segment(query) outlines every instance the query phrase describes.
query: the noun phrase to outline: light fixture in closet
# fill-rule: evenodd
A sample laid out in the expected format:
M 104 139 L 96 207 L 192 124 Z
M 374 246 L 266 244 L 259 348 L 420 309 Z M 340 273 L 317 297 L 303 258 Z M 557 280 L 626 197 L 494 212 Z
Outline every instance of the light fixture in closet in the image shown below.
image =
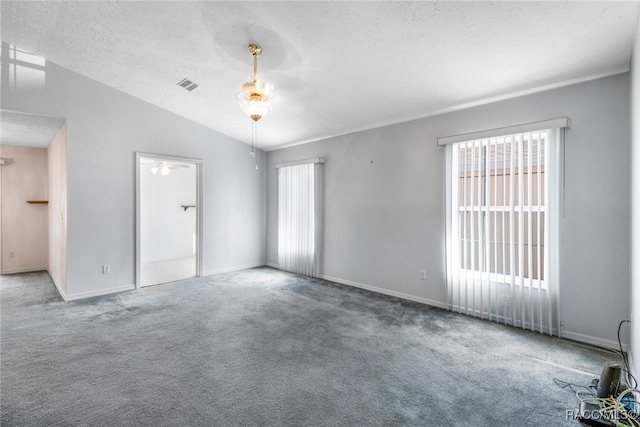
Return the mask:
M 186 164 L 174 163 L 159 160 L 155 160 L 150 168 L 150 172 L 155 175 L 159 172 L 164 176 L 168 175 L 173 169 L 189 167 Z

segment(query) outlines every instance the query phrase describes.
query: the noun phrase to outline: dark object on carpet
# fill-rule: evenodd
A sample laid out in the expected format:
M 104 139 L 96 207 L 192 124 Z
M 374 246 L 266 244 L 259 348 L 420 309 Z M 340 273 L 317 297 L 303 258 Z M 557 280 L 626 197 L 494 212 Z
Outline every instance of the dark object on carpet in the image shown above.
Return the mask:
M 553 384 L 555 377 L 575 384 L 587 384 L 599 374 L 604 362 L 616 357 L 610 353 L 574 343 L 316 279 L 306 278 L 265 267 L 193 279 L 69 303 L 40 301 L 33 304 L 19 303 L 2 282 L 1 426 L 409 426 L 577 426 L 579 422 L 567 418 L 567 411 L 578 409 L 576 395 Z M 48 274 L 40 273 L 40 282 L 53 286 Z M 31 276 L 25 276 L 25 287 L 33 285 Z
M 595 403 L 591 403 L 586 401 L 582 401 L 579 406 L 579 419 L 582 423 L 595 426 L 606 427 L 615 427 L 615 425 L 607 419 L 601 414 L 599 404 Z

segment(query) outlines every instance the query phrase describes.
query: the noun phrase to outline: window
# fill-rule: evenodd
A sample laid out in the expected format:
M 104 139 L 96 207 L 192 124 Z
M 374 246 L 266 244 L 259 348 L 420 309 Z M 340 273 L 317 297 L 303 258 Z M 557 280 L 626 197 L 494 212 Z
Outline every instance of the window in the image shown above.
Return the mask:
M 325 159 L 318 158 L 305 161 L 281 164 L 277 165 L 278 169 L 278 261 L 280 269 L 317 278 L 319 274 L 320 251 L 321 211 L 321 165 Z
M 478 133 L 481 135 L 465 135 L 447 144 L 447 281 L 450 309 L 468 314 L 544 332 L 552 333 L 555 316 L 552 310 L 554 300 L 557 296 L 558 184 L 562 134 L 559 128 L 542 128 L 517 132 L 529 124 L 507 129 L 515 132 L 500 134 L 500 130 Z
M 545 234 L 545 167 L 544 156 L 547 139 L 547 131 L 513 135 L 492 139 L 457 143 L 453 145 L 452 191 L 458 196 L 453 198 L 454 204 L 453 209 L 458 213 L 452 217 L 452 223 L 456 230 L 459 268 L 469 274 L 492 274 L 495 280 L 516 285 L 547 287 L 544 280 Z

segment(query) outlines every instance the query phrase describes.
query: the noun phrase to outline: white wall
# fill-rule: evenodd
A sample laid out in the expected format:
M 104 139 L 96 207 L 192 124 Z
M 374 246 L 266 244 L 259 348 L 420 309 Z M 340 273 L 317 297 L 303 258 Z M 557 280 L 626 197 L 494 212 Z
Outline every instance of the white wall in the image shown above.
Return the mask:
M 49 266 L 48 270 L 54 282 L 63 296 L 67 296 L 67 213 L 67 181 L 66 176 L 67 172 L 66 161 L 66 123 L 64 123 L 54 137 L 47 149 L 48 167 L 49 205 L 48 213 L 49 229 Z
M 257 172 L 245 144 L 47 61 L 45 87 L 13 90 L 3 82 L 1 100 L 3 108 L 67 119 L 68 252 L 67 296 L 72 299 L 125 289 L 132 289 L 135 281 L 135 151 L 203 159 L 204 181 L 204 255 L 203 271 L 207 273 L 264 263 L 264 166 Z M 103 275 L 101 265 L 111 265 L 111 274 Z M 265 153 L 259 152 L 259 160 L 262 167 Z M 231 98 L 228 108 L 238 108 Z
M 196 169 L 195 165 L 173 169 L 168 175 L 154 174 L 150 173 L 151 165 L 141 165 L 140 178 L 140 218 L 141 262 L 145 263 L 191 257 L 195 256 L 194 237 L 196 230 L 196 208 L 189 208 L 185 211 L 181 205 L 196 205 Z
M 323 274 L 347 283 L 353 282 L 441 306 L 446 304 L 444 244 L 445 240 L 444 196 L 444 149 L 435 145 L 438 137 L 566 116 L 572 119 L 572 127 L 566 131 L 566 208 L 561 253 L 560 301 L 565 336 L 604 345 L 615 346 L 618 322 L 628 316 L 629 248 L 629 88 L 628 73 L 420 120 L 342 136 L 268 153 L 268 207 L 267 262 L 277 265 L 277 163 L 320 156 L 326 158 L 325 173 L 324 261 L 321 270 Z M 428 281 L 421 281 L 418 274 L 421 269 L 427 270 Z M 600 309 L 605 301 L 607 309 Z
M 632 57 L 631 70 L 631 170 L 631 262 L 631 320 L 635 323 L 631 323 L 631 349 L 630 354 L 632 361 L 632 372 L 637 378 L 640 371 L 640 326 L 636 323 L 640 320 L 638 316 L 640 309 L 640 27 L 640 12 L 637 21 Z
M 0 167 L 2 188 L 0 190 L 1 201 L 2 243 L 2 270 L 3 274 L 47 269 L 49 261 L 48 234 L 48 204 L 28 204 L 27 201 L 48 201 L 48 172 L 47 149 L 9 145 L 0 145 L 0 157 L 5 159 L 6 163 Z

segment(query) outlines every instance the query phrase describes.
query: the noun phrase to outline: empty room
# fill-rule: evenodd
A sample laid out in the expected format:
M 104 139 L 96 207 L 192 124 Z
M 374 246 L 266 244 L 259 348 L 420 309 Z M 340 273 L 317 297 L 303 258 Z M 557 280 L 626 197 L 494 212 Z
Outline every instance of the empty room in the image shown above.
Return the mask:
M 9 426 L 533 426 L 640 426 L 640 328 L 634 324 L 640 297 L 640 2 L 530 2 L 130 1 L 1 1 L 0 77 L 0 425 Z

